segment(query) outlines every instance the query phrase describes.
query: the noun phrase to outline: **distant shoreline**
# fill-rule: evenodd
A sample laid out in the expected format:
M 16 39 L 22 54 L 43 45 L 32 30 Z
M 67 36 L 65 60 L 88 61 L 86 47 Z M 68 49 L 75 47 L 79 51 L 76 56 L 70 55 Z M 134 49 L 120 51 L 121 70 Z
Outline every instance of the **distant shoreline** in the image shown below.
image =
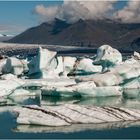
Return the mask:
M 0 55 L 13 56 L 19 55 L 24 56 L 35 56 L 37 53 L 39 46 L 40 46 L 47 49 L 54 51 L 57 51 L 57 54 L 63 56 L 83 56 L 87 55 L 88 56 L 92 56 L 96 54 L 97 50 L 97 48 L 86 47 L 72 46 L 68 46 L 52 45 L 48 45 L 32 44 L 22 44 L 6 43 L 0 43 Z M 133 51 L 125 50 L 119 50 L 122 54 L 122 55 L 126 56 L 124 55 L 130 55 L 134 52 Z

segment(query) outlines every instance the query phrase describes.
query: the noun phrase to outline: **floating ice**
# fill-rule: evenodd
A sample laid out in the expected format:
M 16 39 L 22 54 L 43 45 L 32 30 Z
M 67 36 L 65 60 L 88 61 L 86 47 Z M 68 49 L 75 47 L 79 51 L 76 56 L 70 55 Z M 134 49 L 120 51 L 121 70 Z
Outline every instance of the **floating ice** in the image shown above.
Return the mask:
M 134 121 L 140 121 L 140 110 L 132 109 L 121 108 L 115 107 L 101 107 L 91 106 L 85 105 L 87 106 L 82 105 L 62 104 L 64 105 L 56 106 L 49 106 L 45 107 L 31 106 L 18 107 L 14 109 L 14 112 L 16 112 L 19 114 L 17 118 L 17 123 L 20 124 L 31 124 L 35 125 L 54 126 L 65 126 L 75 124 L 98 124 L 108 122 L 115 122 Z
M 108 45 L 103 45 L 97 49 L 97 53 L 96 60 L 95 58 L 94 64 L 98 64 L 102 65 L 103 69 L 101 70 L 104 71 L 108 70 L 108 68 L 113 67 L 116 65 L 121 63 L 122 61 L 122 57 L 121 53 L 117 50 Z
M 84 96 L 89 97 L 87 96 L 94 97 L 111 96 L 118 96 L 122 95 L 122 91 L 123 92 L 121 87 L 119 86 L 112 86 L 96 87 L 95 83 L 92 81 L 88 82 L 81 82 L 77 84 L 65 86 L 47 86 L 43 88 L 42 89 L 42 90 L 45 95 L 56 96 Z
M 5 74 L 0 77 L 2 80 L 8 80 L 17 79 L 17 76 L 10 73 L 9 74 Z
M 99 61 L 104 60 L 105 61 L 109 61 L 113 63 L 118 64 L 122 62 L 122 57 L 121 53 L 117 50 L 108 45 L 102 45 L 102 46 L 98 48 L 97 53 L 96 61 Z
M 3 73 L 8 74 L 6 73 L 11 73 L 15 75 L 20 75 L 24 73 L 24 71 L 28 70 L 27 69 L 27 65 L 26 61 L 17 59 L 18 58 L 12 57 L 10 59 L 9 57 L 6 61 L 6 64 L 4 66 L 2 70 Z
M 11 94 L 15 91 L 15 89 L 21 86 L 21 83 L 17 80 L 13 79 L 11 80 L 0 80 L 0 97 L 5 96 L 7 96 Z
M 104 45 L 99 48 L 97 52 L 97 56 L 95 60 L 88 58 L 81 58 L 66 56 L 56 56 L 57 52 L 54 52 L 40 47 L 37 55 L 30 60 L 32 61 L 27 61 L 27 59 L 23 60 L 13 57 L 1 59 L 0 62 L 1 70 L 2 74 L 1 79 L 2 87 L 0 87 L 1 91 L 0 96 L 5 96 L 10 95 L 15 92 L 15 93 L 19 93 L 17 89 L 21 88 L 21 91 L 25 89 L 36 88 L 41 88 L 42 92 L 42 95 L 73 96 L 77 95 L 84 96 L 91 96 L 95 97 L 104 96 L 115 96 L 122 95 L 123 89 L 132 89 L 132 88 L 136 89 L 140 88 L 140 81 L 136 78 L 140 76 L 140 67 L 139 58 L 140 54 L 135 51 L 131 58 L 126 60 L 127 61 L 122 62 L 122 56 L 119 51 L 107 45 Z M 40 79 L 25 79 L 33 75 L 34 78 L 35 74 L 38 74 Z M 7 89 L 7 83 L 8 79 L 12 83 Z M 102 68 L 107 68 L 107 71 L 102 72 Z
M 93 64 L 93 60 L 92 60 L 88 58 L 84 58 L 78 61 L 76 62 L 78 63 L 75 63 L 73 71 L 74 74 L 80 73 L 81 74 L 87 74 L 98 73 L 102 71 L 102 66 L 100 65 L 95 65 Z
M 42 72 L 43 69 L 46 69 L 46 71 L 49 67 L 51 63 L 51 62 L 54 58 L 56 54 L 56 52 L 50 51 L 46 49 L 42 49 L 40 46 L 38 55 L 34 57 L 31 61 L 31 63 L 30 61 L 28 65 L 29 69 L 29 73 L 27 74 L 32 74 L 40 72 Z

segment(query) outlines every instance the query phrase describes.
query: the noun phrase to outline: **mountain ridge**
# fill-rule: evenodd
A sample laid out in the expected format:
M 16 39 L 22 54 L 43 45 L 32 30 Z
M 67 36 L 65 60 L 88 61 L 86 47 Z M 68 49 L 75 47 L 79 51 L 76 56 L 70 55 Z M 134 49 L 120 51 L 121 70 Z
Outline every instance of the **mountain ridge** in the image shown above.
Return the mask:
M 122 23 L 107 19 L 101 20 L 83 20 L 81 19 L 74 23 L 68 23 L 65 21 L 59 19 L 55 19 L 52 23 L 49 23 L 45 22 L 35 27 L 28 29 L 22 33 L 9 40 L 8 42 L 15 43 L 21 43 L 38 44 L 59 45 L 65 45 L 72 46 L 70 45 L 77 46 L 81 46 L 81 47 L 85 46 L 97 48 L 102 45 L 104 44 L 108 44 L 113 46 L 113 47 L 133 50 L 133 45 L 135 45 L 136 50 L 140 50 L 140 47 L 135 44 L 140 44 L 133 42 L 139 38 L 140 36 L 140 23 L 132 23 L 134 24 L 128 23 Z

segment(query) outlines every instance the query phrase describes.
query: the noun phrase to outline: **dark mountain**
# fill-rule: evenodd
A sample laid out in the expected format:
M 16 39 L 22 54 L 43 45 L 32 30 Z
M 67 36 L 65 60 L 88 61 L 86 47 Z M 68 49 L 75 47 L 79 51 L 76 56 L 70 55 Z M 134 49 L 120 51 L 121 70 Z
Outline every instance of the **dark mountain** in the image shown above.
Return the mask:
M 43 23 L 40 25 L 36 27 L 31 28 L 11 39 L 7 42 L 16 43 L 24 43 L 39 44 L 43 44 L 64 45 L 68 45 L 83 46 L 94 47 L 96 48 L 103 44 L 108 44 L 113 46 L 114 47 L 124 50 L 133 50 L 137 45 L 137 49 L 140 50 L 139 43 L 134 43 L 136 39 L 140 38 L 140 24 L 125 24 L 113 21 L 109 19 L 99 20 L 80 20 L 72 24 L 70 24 L 65 21 L 63 21 L 59 19 L 55 19 L 52 23 Z
M 131 44 L 131 48 L 132 46 L 133 50 L 138 51 L 140 51 L 140 37 L 136 38 Z

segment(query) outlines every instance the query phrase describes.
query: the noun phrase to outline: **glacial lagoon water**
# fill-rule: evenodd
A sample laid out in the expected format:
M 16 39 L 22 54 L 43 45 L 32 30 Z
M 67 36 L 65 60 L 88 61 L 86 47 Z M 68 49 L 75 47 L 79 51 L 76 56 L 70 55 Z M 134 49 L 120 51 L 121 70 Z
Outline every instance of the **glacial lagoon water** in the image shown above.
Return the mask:
M 83 124 L 75 125 L 64 127 L 49 127 L 39 126 L 21 125 L 17 125 L 16 121 L 16 117 L 15 114 L 9 112 L 15 107 L 13 106 L 30 105 L 36 105 L 43 106 L 52 105 L 50 106 L 58 105 L 66 103 L 81 104 L 91 105 L 102 106 L 116 106 L 130 108 L 135 108 L 140 109 L 140 101 L 139 90 L 135 90 L 137 91 L 129 91 L 129 94 L 126 96 L 125 92 L 123 97 L 117 96 L 119 97 L 100 97 L 96 98 L 86 97 L 56 97 L 42 96 L 44 97 L 36 96 L 11 97 L 3 100 L 0 105 L 0 138 L 3 139 L 11 139 L 9 138 L 18 139 L 25 139 L 29 138 L 38 139 L 42 138 L 49 139 L 54 139 L 58 138 L 71 139 L 77 138 L 81 139 L 85 138 L 94 138 L 98 139 L 113 138 L 140 138 L 140 122 L 108 123 L 96 125 L 92 124 Z M 131 92 L 135 92 L 135 96 L 131 96 Z

